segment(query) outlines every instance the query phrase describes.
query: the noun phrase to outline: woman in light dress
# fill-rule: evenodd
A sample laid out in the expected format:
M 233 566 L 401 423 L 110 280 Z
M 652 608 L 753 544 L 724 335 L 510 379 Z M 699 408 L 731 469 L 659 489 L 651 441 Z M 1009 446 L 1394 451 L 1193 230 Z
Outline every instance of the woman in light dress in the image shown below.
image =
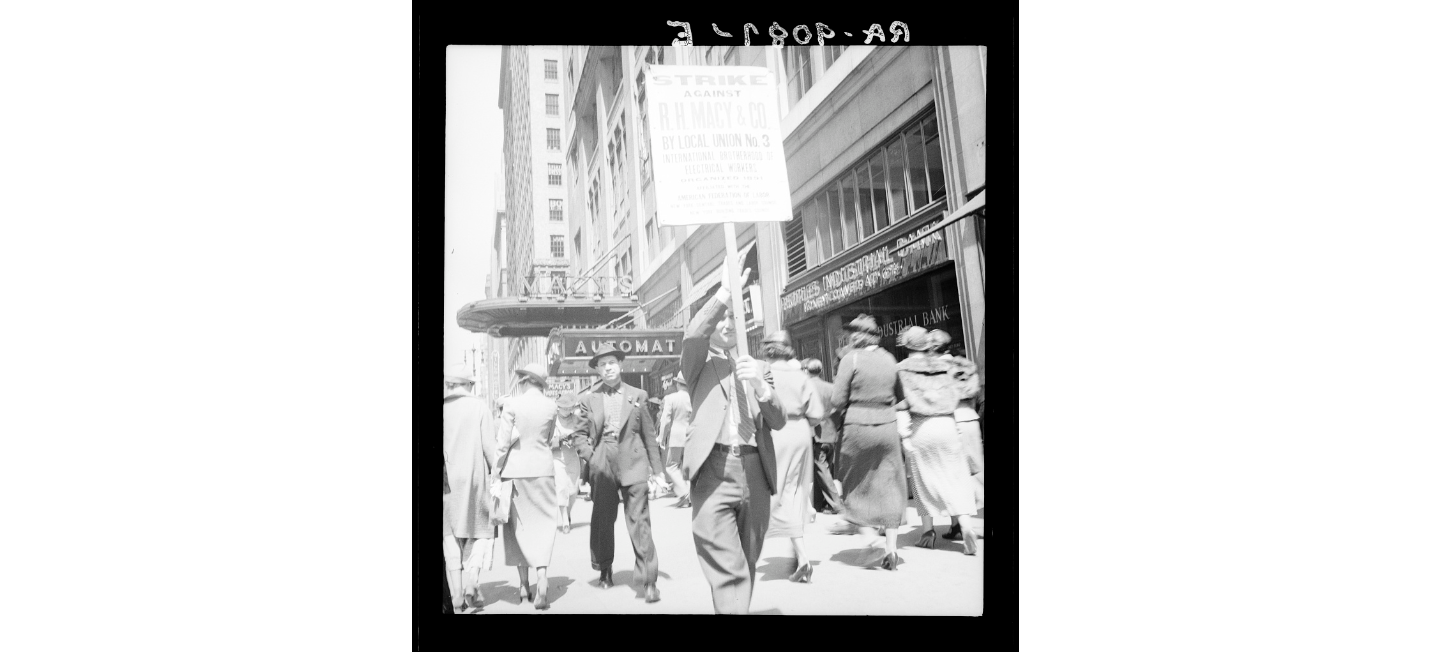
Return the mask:
M 803 543 L 804 526 L 814 517 L 812 502 L 813 470 L 813 434 L 810 423 L 823 420 L 826 409 L 807 373 L 796 359 L 789 334 L 785 331 L 777 331 L 765 339 L 763 353 L 773 377 L 774 385 L 787 419 L 785 427 L 771 432 L 776 455 L 777 489 L 770 506 L 770 522 L 765 539 L 790 537 L 797 557 L 797 566 L 790 578 L 792 582 L 809 582 L 812 576 L 812 567 Z
M 577 408 L 580 403 L 575 394 L 567 392 L 557 400 L 558 415 L 552 441 L 552 452 L 554 467 L 558 509 L 560 513 L 559 530 L 563 533 L 569 533 L 571 528 L 571 514 L 580 486 L 580 460 L 574 445 L 574 433 L 582 417 Z

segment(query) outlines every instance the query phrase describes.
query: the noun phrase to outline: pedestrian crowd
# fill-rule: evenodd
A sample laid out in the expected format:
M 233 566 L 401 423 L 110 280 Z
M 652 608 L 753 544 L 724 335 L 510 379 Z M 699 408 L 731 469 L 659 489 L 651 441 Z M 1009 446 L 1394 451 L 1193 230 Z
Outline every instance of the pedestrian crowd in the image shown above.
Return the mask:
M 538 362 L 516 370 L 512 392 L 496 401 L 496 414 L 470 392 L 471 379 L 449 375 L 444 379 L 444 613 L 474 613 L 484 606 L 478 587 L 482 570 L 492 570 L 496 537 L 501 536 L 507 566 L 516 566 L 520 601 L 549 609 L 547 572 L 557 534 L 571 532 L 571 512 L 584 484 L 592 507 L 589 547 L 599 587 L 613 587 L 614 527 L 621 510 L 635 555 L 635 575 L 645 602 L 659 602 L 657 554 L 651 534 L 650 501 L 665 494 L 677 497 L 674 507 L 692 509 L 691 530 L 700 567 L 710 585 L 715 613 L 747 614 L 753 593 L 755 566 L 767 539 L 789 539 L 797 564 L 790 581 L 811 583 L 814 570 L 804 544 L 804 530 L 818 512 L 839 515 L 845 523 L 834 532 L 869 537 L 870 566 L 898 570 L 897 534 L 911 497 L 923 528 L 918 547 L 936 548 L 935 516 L 953 521 L 942 539 L 962 540 L 964 554 L 976 555 L 979 537 L 970 520 L 983 506 L 983 456 L 980 426 L 981 384 L 975 363 L 949 350 L 952 338 L 944 331 L 911 326 L 900 331 L 896 345 L 908 353 L 902 361 L 880 346 L 881 330 L 875 317 L 861 314 L 845 326 L 848 344 L 838 352 L 833 382 L 825 381 L 819 359 L 798 360 L 789 333 L 778 331 L 764 338 L 760 359 L 737 353 L 737 333 L 729 306 L 735 293 L 723 285 L 687 326 L 674 392 L 663 397 L 658 418 L 646 410 L 647 392 L 621 381 L 623 351 L 606 344 L 588 362 L 601 381 L 585 392 L 548 398 L 546 369 Z

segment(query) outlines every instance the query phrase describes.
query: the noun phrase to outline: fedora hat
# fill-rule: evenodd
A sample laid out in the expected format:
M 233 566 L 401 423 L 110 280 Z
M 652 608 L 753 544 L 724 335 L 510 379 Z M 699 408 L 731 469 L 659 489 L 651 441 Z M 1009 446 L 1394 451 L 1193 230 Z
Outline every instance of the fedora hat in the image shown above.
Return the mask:
M 908 326 L 900 334 L 898 340 L 899 345 L 909 350 L 923 352 L 933 347 L 927 330 L 919 326 Z
M 603 356 L 610 355 L 616 356 L 618 360 L 624 360 L 626 356 L 624 352 L 609 343 L 604 343 L 598 349 L 592 356 L 587 365 L 591 368 L 595 368 L 597 360 Z
M 874 335 L 881 335 L 876 319 L 872 316 L 865 314 L 860 314 L 848 324 L 843 327 L 846 330 L 862 332 Z
M 558 409 L 571 409 L 579 405 L 580 401 L 574 393 L 570 392 L 566 392 L 559 397 L 556 402 Z
M 471 377 L 461 374 L 446 372 L 448 373 L 444 373 L 444 382 L 458 384 L 474 384 L 475 380 Z
M 778 330 L 765 336 L 761 343 L 771 344 L 769 343 L 781 344 L 787 346 L 792 346 L 792 340 L 789 334 L 786 330 Z
M 530 378 L 535 381 L 545 388 L 547 381 L 547 372 L 545 366 L 538 362 L 532 362 L 521 368 L 515 370 L 516 375 Z

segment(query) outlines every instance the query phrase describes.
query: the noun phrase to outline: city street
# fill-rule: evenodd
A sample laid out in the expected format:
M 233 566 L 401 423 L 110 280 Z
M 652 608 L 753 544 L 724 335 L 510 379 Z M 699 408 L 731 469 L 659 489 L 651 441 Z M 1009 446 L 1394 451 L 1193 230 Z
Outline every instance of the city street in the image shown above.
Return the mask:
M 876 567 L 879 553 L 865 554 L 868 539 L 860 535 L 831 535 L 829 528 L 841 522 L 838 517 L 822 514 L 806 528 L 805 545 L 815 570 L 810 584 L 788 582 L 795 567 L 794 550 L 788 539 L 767 539 L 759 564 L 751 614 L 852 615 L 981 615 L 984 543 L 980 538 L 978 556 L 964 556 L 962 542 L 939 539 L 936 551 L 913 547 L 920 534 L 917 515 L 911 504 L 907 511 L 908 524 L 899 530 L 900 555 L 903 562 L 894 573 Z M 616 523 L 615 587 L 604 590 L 597 587 L 598 572 L 591 568 L 588 541 L 592 503 L 577 498 L 570 534 L 558 533 L 549 576 L 550 610 L 537 613 L 530 602 L 518 604 L 516 567 L 505 566 L 502 542 L 497 542 L 494 568 L 482 573 L 480 584 L 487 614 L 548 613 L 712 614 L 713 610 L 709 588 L 699 567 L 691 534 L 691 509 L 674 509 L 675 497 L 652 501 L 652 529 L 659 560 L 661 602 L 646 604 L 632 579 L 634 559 L 622 512 Z M 940 535 L 947 530 L 949 518 L 935 519 Z

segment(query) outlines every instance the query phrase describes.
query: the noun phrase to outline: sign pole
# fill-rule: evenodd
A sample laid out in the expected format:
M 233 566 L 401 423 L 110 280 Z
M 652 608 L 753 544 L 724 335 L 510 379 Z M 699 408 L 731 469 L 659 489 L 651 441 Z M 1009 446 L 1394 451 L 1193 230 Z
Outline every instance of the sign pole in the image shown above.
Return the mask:
M 743 270 L 739 269 L 738 250 L 735 226 L 733 222 L 724 222 L 724 234 L 726 254 L 726 282 L 732 293 L 732 299 L 731 310 L 737 333 L 737 352 L 739 356 L 749 355 L 743 305 L 743 287 L 738 286 Z

